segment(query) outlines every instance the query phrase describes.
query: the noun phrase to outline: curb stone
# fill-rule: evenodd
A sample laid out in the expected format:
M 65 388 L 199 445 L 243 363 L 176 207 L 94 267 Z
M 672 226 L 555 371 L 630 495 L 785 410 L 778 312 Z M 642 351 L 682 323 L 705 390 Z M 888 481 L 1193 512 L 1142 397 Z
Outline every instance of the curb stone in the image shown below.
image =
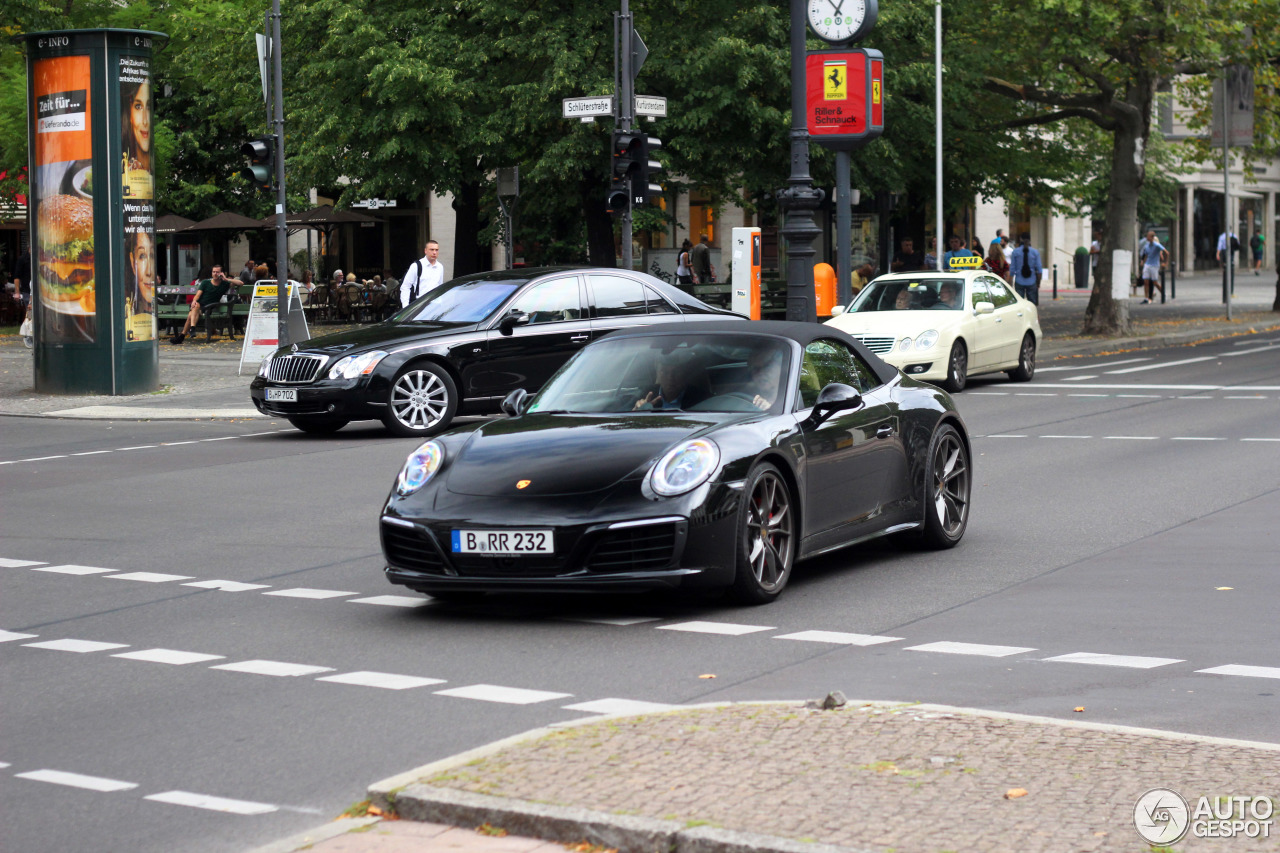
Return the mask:
M 346 833 L 378 823 L 381 819 L 377 817 L 363 817 L 334 821 L 320 826 L 254 849 L 248 853 L 290 853 L 308 849 L 315 844 Z

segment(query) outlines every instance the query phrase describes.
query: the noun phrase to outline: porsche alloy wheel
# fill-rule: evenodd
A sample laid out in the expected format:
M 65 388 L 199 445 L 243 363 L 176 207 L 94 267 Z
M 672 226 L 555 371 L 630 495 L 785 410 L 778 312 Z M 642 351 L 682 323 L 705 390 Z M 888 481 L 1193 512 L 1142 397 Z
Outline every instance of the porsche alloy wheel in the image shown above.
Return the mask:
M 925 545 L 940 549 L 952 547 L 960 541 L 967 526 L 972 481 L 968 448 L 956 428 L 949 424 L 944 424 L 936 431 L 931 445 L 925 483 L 925 521 L 923 537 Z
M 734 597 L 745 603 L 760 604 L 770 602 L 779 595 L 789 579 L 794 560 L 796 519 L 789 488 L 776 467 L 767 463 L 754 468 L 744 485 L 739 511 L 739 529 L 736 572 L 733 588 Z
M 1017 368 L 1007 372 L 1012 380 L 1021 382 L 1030 381 L 1034 376 L 1036 364 L 1036 344 L 1032 332 L 1027 332 L 1024 336 L 1019 352 L 1019 360 Z
M 948 359 L 947 375 L 942 385 L 948 392 L 957 393 L 963 390 L 967 383 L 967 349 L 963 341 L 958 340 L 953 343 Z
M 448 427 L 456 413 L 458 404 L 456 388 L 451 378 L 443 368 L 431 363 L 419 363 L 407 367 L 397 374 L 389 394 L 387 409 L 383 417 L 384 423 L 391 432 L 402 436 L 421 437 L 435 434 Z

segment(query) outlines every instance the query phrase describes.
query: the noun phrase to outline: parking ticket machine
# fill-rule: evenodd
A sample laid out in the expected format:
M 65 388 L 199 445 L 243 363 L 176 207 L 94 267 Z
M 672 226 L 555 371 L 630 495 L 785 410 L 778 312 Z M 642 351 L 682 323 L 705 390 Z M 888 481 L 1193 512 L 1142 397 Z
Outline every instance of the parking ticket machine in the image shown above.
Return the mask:
M 749 317 L 753 320 L 761 320 L 761 229 L 757 227 L 734 227 L 732 231 L 732 287 L 731 310 Z

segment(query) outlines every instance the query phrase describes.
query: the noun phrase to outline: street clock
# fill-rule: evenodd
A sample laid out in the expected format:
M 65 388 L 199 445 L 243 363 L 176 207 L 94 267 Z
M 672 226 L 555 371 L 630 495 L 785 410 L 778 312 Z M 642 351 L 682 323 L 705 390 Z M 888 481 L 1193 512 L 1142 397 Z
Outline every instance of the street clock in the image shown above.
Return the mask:
M 807 0 L 807 18 L 809 26 L 818 37 L 830 43 L 839 44 L 855 41 L 866 36 L 875 25 L 878 14 L 878 0 Z

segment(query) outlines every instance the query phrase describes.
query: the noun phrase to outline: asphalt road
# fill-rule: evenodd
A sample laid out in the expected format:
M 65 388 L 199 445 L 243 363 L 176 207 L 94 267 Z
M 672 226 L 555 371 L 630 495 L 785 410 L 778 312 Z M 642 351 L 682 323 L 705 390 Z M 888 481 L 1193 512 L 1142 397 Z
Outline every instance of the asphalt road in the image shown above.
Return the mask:
M 1275 519 L 1280 508 L 1280 335 L 1045 364 L 1032 384 L 978 379 L 957 400 L 974 437 L 977 486 L 968 536 L 950 553 L 915 553 L 875 544 L 801 564 L 783 599 L 763 609 L 661 597 L 495 599 L 473 608 L 429 604 L 382 580 L 376 521 L 378 507 L 412 441 L 390 438 L 377 426 L 350 426 L 332 438 L 310 438 L 274 422 L 78 421 L 4 417 L 0 461 L 0 681 L 4 686 L 0 723 L 0 850 L 240 851 L 315 825 L 358 799 L 368 782 L 526 729 L 640 702 L 679 704 L 716 700 L 818 697 L 836 688 L 856 698 L 918 700 L 1280 742 L 1280 634 Z

